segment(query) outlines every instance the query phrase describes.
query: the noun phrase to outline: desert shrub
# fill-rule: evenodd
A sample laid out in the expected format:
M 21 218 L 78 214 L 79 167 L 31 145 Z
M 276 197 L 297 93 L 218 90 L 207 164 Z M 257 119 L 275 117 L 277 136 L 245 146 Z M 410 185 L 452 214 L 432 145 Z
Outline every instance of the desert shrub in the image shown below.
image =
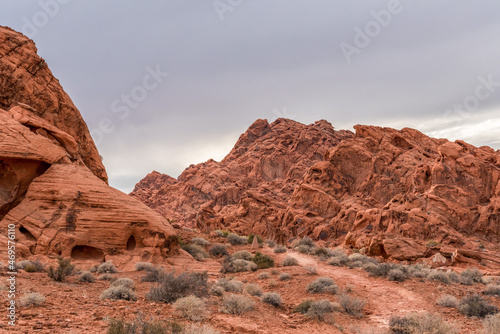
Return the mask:
M 260 273 L 259 273 L 257 277 L 260 279 L 269 279 L 271 276 L 269 272 L 262 272 Z
M 315 266 L 305 266 L 304 269 L 308 274 L 313 275 L 317 275 L 317 270 Z
M 211 246 L 209 250 L 209 254 L 214 257 L 218 257 L 227 256 L 228 254 L 227 248 L 223 245 L 219 244 L 215 244 Z
M 298 252 L 299 252 L 303 254 L 309 254 L 312 248 L 306 245 L 300 245 L 295 248 Z
M 247 238 L 247 242 L 248 244 L 252 244 L 255 237 L 255 234 L 250 234 Z M 260 247 L 263 245 L 264 241 L 260 236 L 257 236 L 258 243 Z
M 458 305 L 458 300 L 454 296 L 446 294 L 439 298 L 437 302 L 438 305 L 443 307 L 456 308 Z
M 483 334 L 496 334 L 500 333 L 500 312 L 499 314 L 491 315 L 487 316 L 483 321 L 483 327 L 484 325 Z
M 500 296 L 500 285 L 496 284 L 488 284 L 483 292 L 483 293 L 487 295 L 491 295 Z
M 277 245 L 277 246 L 273 248 L 273 252 L 276 253 L 283 253 L 287 252 L 287 248 L 285 246 L 281 245 Z
M 429 276 L 430 271 L 429 269 L 420 264 L 414 264 L 416 265 L 411 265 L 407 266 L 407 272 L 410 277 L 421 278 L 427 278 L 428 274 Z
M 432 271 L 427 278 L 427 279 L 431 281 L 435 281 L 440 282 L 446 284 L 450 284 L 451 282 L 451 281 L 447 273 L 439 271 Z
M 111 287 L 105 290 L 101 293 L 100 298 L 102 300 L 106 299 L 119 300 L 130 300 L 134 301 L 138 299 L 134 291 L 130 289 L 123 286 L 114 286 L 116 287 Z
M 306 315 L 312 318 L 319 320 L 324 320 L 327 315 L 333 312 L 333 308 L 331 302 L 328 300 L 319 300 L 311 303 L 306 313 Z
M 23 269 L 24 271 L 32 273 L 33 272 L 39 272 L 44 271 L 45 267 L 44 263 L 43 265 L 39 260 L 24 260 L 17 263 L 16 262 L 16 267 L 19 269 Z
M 75 265 L 71 265 L 71 260 L 69 259 L 65 259 L 59 256 L 58 261 L 58 266 L 55 270 L 54 267 L 50 266 L 48 270 L 48 276 L 56 281 L 63 282 L 67 276 L 69 276 L 73 272 L 74 266 Z
M 286 281 L 291 279 L 293 277 L 290 274 L 286 273 L 282 273 L 281 275 L 280 273 L 279 280 L 282 281 Z
M 107 332 L 107 334 L 177 334 L 181 334 L 183 331 L 183 326 L 176 322 L 164 323 L 157 321 L 153 319 L 145 319 L 140 312 L 134 321 L 128 322 L 122 319 L 111 319 L 109 322 L 109 326 Z
M 216 285 L 221 287 L 227 292 L 234 292 L 238 293 L 242 292 L 243 288 L 243 283 L 240 281 L 232 279 L 231 280 L 224 278 L 220 278 L 222 279 L 217 280 Z
M 202 321 L 205 317 L 206 304 L 203 300 L 193 295 L 188 296 L 180 298 L 176 300 L 173 304 L 173 308 L 180 313 L 183 317 L 188 319 L 192 321 Z
M 223 296 L 223 312 L 236 315 L 241 315 L 245 313 L 254 309 L 254 302 L 246 297 L 239 295 L 232 294 L 228 294 Z
M 363 310 L 364 306 L 366 303 L 365 301 L 356 297 L 348 295 L 349 294 L 342 294 L 340 297 L 340 304 L 345 313 L 346 313 L 353 316 L 357 316 L 359 317 L 363 315 Z
M 234 259 L 240 259 L 248 261 L 251 261 L 253 257 L 253 256 L 249 251 L 241 250 L 242 251 L 238 251 L 234 253 L 233 253 L 231 257 Z
M 181 248 L 190 254 L 195 260 L 200 261 L 203 259 L 208 258 L 209 256 L 205 249 L 201 246 L 197 244 L 190 243 L 188 244 L 181 245 Z
M 299 313 L 306 314 L 314 301 L 315 300 L 303 300 L 294 310 L 295 313 Z
M 240 237 L 240 236 L 234 233 L 229 233 L 227 237 L 228 242 L 232 245 L 242 245 L 247 244 L 247 238 L 243 236 Z
M 312 250 L 312 254 L 316 256 L 320 257 L 321 260 L 325 260 L 333 256 L 333 251 L 327 248 L 321 247 L 317 247 Z
M 306 291 L 309 293 L 328 293 L 335 294 L 338 292 L 338 288 L 333 279 L 328 277 L 320 277 L 310 283 L 306 286 Z
M 198 325 L 192 324 L 187 326 L 186 326 L 181 334 L 220 334 L 220 332 L 207 325 Z
M 282 262 L 282 266 L 295 266 L 299 264 L 297 259 L 293 257 L 289 256 L 287 256 Z
M 260 252 L 257 252 L 253 258 L 252 257 L 252 261 L 256 264 L 259 269 L 264 269 L 272 267 L 274 267 L 274 261 L 270 256 L 261 254 Z
M 154 265 L 152 263 L 148 262 L 139 262 L 135 264 L 135 270 L 138 271 L 153 271 L 156 269 Z
M 30 260 L 22 260 L 17 262 L 16 263 L 16 268 L 18 269 L 22 269 L 23 271 L 25 267 L 32 264 Z
M 477 269 L 468 269 L 466 270 L 461 272 L 460 275 L 460 283 L 464 285 L 472 285 L 478 283 L 483 283 L 483 274 Z
M 394 316 L 390 318 L 389 324 L 390 332 L 396 334 L 420 334 L 424 333 L 441 334 L 457 334 L 458 330 L 454 326 L 447 323 L 440 317 L 427 312 L 425 313 L 411 313 L 404 316 Z
M 163 276 L 166 275 L 165 271 L 160 267 L 156 268 L 151 269 L 153 270 L 148 270 L 145 275 L 141 279 L 142 282 L 160 282 Z
M 26 307 L 33 305 L 34 306 L 39 306 L 45 302 L 45 296 L 39 293 L 27 293 L 20 298 L 20 305 Z
M 249 294 L 253 296 L 260 296 L 262 295 L 262 291 L 260 286 L 258 284 L 250 283 L 252 284 L 247 284 L 245 287 L 245 291 Z
M 103 281 L 111 281 L 115 279 L 115 277 L 110 274 L 103 274 L 99 275 L 97 279 Z
M 354 253 L 348 256 L 348 261 L 350 262 L 354 262 L 359 261 L 363 263 L 366 261 L 367 262 L 369 262 L 365 260 L 365 256 L 359 253 Z
M 277 307 L 281 306 L 282 302 L 281 297 L 278 293 L 271 292 L 267 292 L 262 295 L 261 300 L 265 303 L 269 304 L 275 307 Z
M 396 268 L 395 267 L 395 266 L 389 263 L 381 263 L 377 265 L 375 266 L 377 267 L 370 266 L 366 266 L 366 271 L 371 275 L 369 276 L 382 277 L 386 277 L 391 270 Z
M 310 248 L 316 247 L 314 242 L 310 237 L 306 236 L 304 238 L 298 239 L 293 242 L 292 247 L 296 248 L 300 246 L 306 246 Z
M 459 283 L 460 281 L 460 277 L 456 272 L 452 271 L 453 272 L 449 272 L 448 275 L 450 279 L 453 283 Z
M 407 278 L 406 274 L 400 269 L 391 269 L 387 275 L 388 280 L 391 281 L 395 281 L 402 282 L 406 280 Z
M 335 249 L 330 252 L 331 258 L 335 258 L 338 259 L 341 264 L 342 265 L 346 265 L 348 261 L 348 257 L 346 253 L 340 249 Z
M 118 271 L 115 265 L 110 261 L 103 263 L 90 269 L 91 272 L 104 273 L 117 273 Z
M 225 291 L 223 287 L 219 286 L 214 284 L 214 285 L 211 286 L 210 290 L 211 294 L 218 296 L 222 296 L 223 295 Z
M 180 298 L 191 295 L 202 298 L 208 294 L 208 274 L 205 272 L 201 273 L 195 272 L 185 272 L 176 276 L 172 273 L 166 273 L 161 277 L 157 286 L 151 288 L 149 292 L 147 293 L 146 298 L 153 301 L 160 302 L 171 303 Z
M 221 272 L 224 273 L 231 273 L 240 272 L 253 271 L 257 270 L 257 265 L 253 262 L 248 261 L 240 259 L 234 259 L 228 256 L 226 256 L 222 264 Z
M 209 246 L 210 244 L 210 242 L 203 238 L 199 237 L 196 237 L 191 239 L 191 243 L 201 246 Z
M 228 233 L 225 234 L 224 232 L 220 230 L 216 230 L 215 233 L 216 236 L 221 237 L 227 237 L 227 235 Z
M 135 289 L 135 285 L 133 280 L 129 278 L 119 278 L 115 280 L 110 284 L 111 287 L 115 287 L 122 286 L 129 289 Z
M 490 304 L 480 296 L 478 294 L 474 294 L 463 298 L 459 303 L 458 310 L 463 314 L 468 316 L 473 317 L 473 316 L 483 318 L 489 315 L 498 313 L 498 308 L 495 306 Z
M 365 264 L 361 261 L 355 261 L 353 262 L 349 262 L 347 266 L 351 269 L 358 268 L 362 268 L 364 265 Z
M 93 274 L 88 271 L 83 271 L 80 275 L 78 279 L 81 282 L 94 283 L 96 280 L 95 276 Z
M 30 273 L 37 272 L 37 269 L 34 265 L 30 264 L 29 264 L 24 267 L 24 271 Z

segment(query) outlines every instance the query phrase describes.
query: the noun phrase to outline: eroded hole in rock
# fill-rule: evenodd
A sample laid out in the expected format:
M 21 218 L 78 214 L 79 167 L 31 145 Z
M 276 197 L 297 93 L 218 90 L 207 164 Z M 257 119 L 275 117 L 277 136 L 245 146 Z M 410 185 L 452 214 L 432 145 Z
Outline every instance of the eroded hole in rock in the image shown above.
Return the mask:
M 104 257 L 104 253 L 99 249 L 94 247 L 81 245 L 76 245 L 78 246 L 73 247 L 71 254 L 71 258 L 77 260 L 100 260 L 102 261 Z
M 127 241 L 126 247 L 128 251 L 131 251 L 135 249 L 136 247 L 136 241 L 134 236 L 130 236 L 128 240 Z
M 22 234 L 29 240 L 31 241 L 35 241 L 37 240 L 24 226 L 20 226 L 19 231 Z

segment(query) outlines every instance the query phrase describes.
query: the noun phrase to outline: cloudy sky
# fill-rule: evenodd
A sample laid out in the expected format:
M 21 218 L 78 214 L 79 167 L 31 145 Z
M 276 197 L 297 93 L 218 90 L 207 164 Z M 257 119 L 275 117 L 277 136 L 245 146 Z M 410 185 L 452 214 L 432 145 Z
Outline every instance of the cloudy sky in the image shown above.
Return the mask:
M 160 0 L 138 1 L 126 0 L 90 1 L 64 0 L 14 1 L 1 0 L 0 24 L 22 31 L 36 41 L 39 51 L 80 110 L 91 130 L 106 165 L 112 186 L 128 193 L 145 174 L 155 170 L 177 177 L 187 165 L 212 158 L 219 160 L 227 154 L 241 133 L 258 118 L 273 120 L 279 117 L 288 117 L 304 123 L 326 118 L 338 129 L 360 124 L 416 128 L 432 136 L 466 140 L 476 145 L 488 145 L 500 150 L 500 48 L 498 44 L 500 33 L 500 2 L 493 0 L 474 1 L 466 0 L 387 0 L 306 0 Z

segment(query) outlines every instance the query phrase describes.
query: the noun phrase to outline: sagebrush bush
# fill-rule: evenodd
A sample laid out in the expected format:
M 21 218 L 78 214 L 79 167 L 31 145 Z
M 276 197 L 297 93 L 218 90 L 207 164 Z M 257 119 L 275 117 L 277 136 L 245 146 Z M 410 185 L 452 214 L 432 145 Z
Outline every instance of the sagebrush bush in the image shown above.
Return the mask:
M 299 313 L 306 314 L 314 301 L 315 300 L 303 300 L 296 308 L 295 306 L 294 312 Z
M 83 271 L 80 275 L 78 279 L 81 282 L 94 283 L 96 280 L 95 276 L 93 274 L 88 271 Z
M 500 285 L 496 284 L 488 284 L 483 292 L 486 295 L 491 295 L 500 296 Z
M 484 329 L 483 330 L 483 334 L 496 334 L 500 333 L 500 312 L 499 314 L 491 315 L 487 316 L 483 321 L 483 325 Z
M 297 247 L 302 245 L 311 248 L 315 247 L 315 243 L 314 242 L 310 237 L 306 236 L 304 237 L 296 240 L 292 243 L 292 247 L 296 248 Z
M 287 281 L 291 279 L 293 277 L 289 274 L 287 273 L 284 273 L 280 274 L 280 275 L 278 279 L 281 281 Z
M 106 299 L 119 300 L 128 300 L 135 301 L 137 300 L 137 296 L 134 291 L 130 289 L 123 286 L 117 286 L 115 287 L 111 287 L 105 290 L 101 293 L 100 298 L 102 300 Z
M 262 295 L 261 300 L 265 303 L 269 304 L 275 307 L 277 307 L 281 306 L 282 302 L 281 297 L 278 293 L 271 292 L 267 292 Z
M 259 269 L 266 269 L 272 267 L 274 267 L 274 261 L 270 256 L 262 254 L 259 252 L 258 251 L 252 259 L 252 261 L 256 264 Z
M 472 285 L 478 283 L 483 283 L 483 274 L 477 269 L 468 269 L 466 270 L 461 272 L 460 275 L 460 283 L 464 285 Z
M 252 253 L 249 253 L 251 252 L 244 250 L 240 250 L 242 251 L 238 251 L 232 254 L 231 257 L 234 259 L 240 259 L 248 261 L 251 261 L 253 257 Z
M 210 245 L 210 242 L 203 238 L 199 237 L 195 237 L 191 239 L 191 243 L 206 247 Z
M 218 257 L 227 256 L 228 254 L 228 252 L 226 246 L 219 244 L 215 244 L 211 246 L 209 250 L 209 254 L 214 257 Z
M 326 316 L 332 313 L 334 309 L 333 308 L 331 302 L 328 300 L 319 300 L 311 303 L 306 313 L 306 315 L 312 318 L 319 320 L 324 320 Z
M 300 245 L 295 248 L 298 252 L 299 252 L 303 254 L 309 254 L 312 248 L 306 245 Z
M 475 316 L 476 317 L 483 318 L 489 315 L 498 313 L 498 308 L 495 306 L 490 304 L 480 296 L 477 294 L 475 294 L 462 298 L 457 309 L 463 314 L 471 317 Z
M 198 325 L 192 324 L 186 326 L 181 334 L 220 334 L 220 332 L 207 325 Z
M 20 305 L 25 307 L 32 306 L 38 306 L 42 305 L 45 301 L 45 296 L 39 293 L 27 293 L 20 298 Z
M 160 302 L 171 303 L 180 298 L 189 296 L 190 294 L 200 298 L 208 295 L 208 274 L 205 272 L 201 273 L 195 272 L 185 272 L 176 276 L 172 273 L 165 273 L 159 280 L 159 284 L 156 286 L 151 288 L 149 292 L 147 293 L 146 298 L 153 301 Z
M 437 302 L 438 305 L 443 307 L 456 308 L 458 305 L 458 300 L 454 296 L 446 294 L 439 298 Z
M 269 272 L 262 272 L 260 273 L 259 273 L 257 277 L 260 279 L 269 279 L 271 276 Z
M 118 271 L 115 265 L 110 261 L 109 261 L 101 264 L 90 269 L 91 272 L 104 273 L 117 273 Z
M 239 236 L 238 234 L 233 233 L 229 233 L 227 237 L 228 242 L 232 245 L 242 245 L 247 244 L 247 238 L 243 236 Z
M 16 263 L 16 268 L 18 269 L 22 269 L 27 272 L 41 272 L 45 270 L 45 265 L 38 260 L 24 260 Z
M 245 291 L 249 294 L 253 296 L 258 296 L 259 298 L 262 294 L 262 290 L 261 288 L 258 284 L 252 283 L 245 285 Z
M 450 278 L 451 282 L 456 283 L 460 283 L 460 276 L 455 272 L 453 271 L 448 273 L 448 277 Z
M 365 301 L 359 298 L 346 294 L 342 294 L 340 297 L 340 304 L 345 313 L 346 313 L 350 315 L 359 317 L 363 316 L 363 310 L 364 306 L 366 303 Z
M 451 281 L 447 273 L 439 271 L 433 271 L 428 275 L 427 279 L 431 281 L 437 281 L 446 284 L 450 284 L 451 282 Z
M 227 292 L 234 292 L 238 293 L 242 292 L 243 288 L 243 283 L 240 281 L 232 279 L 221 278 L 216 281 L 215 285 L 221 287 Z
M 291 256 L 287 256 L 282 262 L 282 266 L 295 266 L 299 264 L 297 259 Z
M 191 243 L 187 244 L 185 244 L 181 245 L 181 248 L 190 254 L 195 260 L 200 261 L 204 259 L 209 257 L 209 256 L 205 249 L 201 246 L 197 244 Z
M 135 264 L 135 270 L 138 271 L 153 271 L 156 269 L 154 265 L 152 263 L 148 262 L 139 262 Z
M 201 321 L 205 319 L 206 305 L 202 299 L 192 295 L 189 296 L 180 298 L 176 300 L 173 304 L 173 308 L 180 313 L 183 317 L 188 319 L 192 321 Z
M 139 313 L 134 321 L 128 322 L 122 319 L 110 319 L 107 334 L 177 334 L 183 334 L 183 327 L 179 324 L 175 322 L 167 323 L 160 322 L 153 319 L 147 319 L 143 317 L 141 313 Z
M 223 296 L 223 312 L 236 315 L 241 315 L 245 313 L 254 309 L 255 303 L 251 300 L 243 296 L 239 295 L 232 294 L 228 294 Z
M 389 281 L 395 281 L 402 282 L 406 280 L 407 279 L 407 275 L 400 269 L 393 269 L 388 272 L 387 277 Z
M 309 293 L 328 293 L 335 294 L 338 292 L 338 288 L 333 279 L 328 277 L 320 277 L 310 283 L 306 286 L 306 291 Z
M 102 274 L 98 276 L 98 280 L 105 281 L 105 280 L 107 281 L 111 281 L 115 279 L 115 277 L 110 274 Z
M 233 273 L 240 272 L 253 271 L 257 270 L 257 266 L 254 262 L 248 261 L 241 259 L 235 259 L 231 257 L 227 256 L 226 256 L 222 264 L 221 272 L 224 273 Z
M 380 277 L 386 277 L 391 270 L 395 269 L 395 265 L 388 263 L 380 263 L 380 264 L 373 266 L 365 266 L 364 269 L 371 275 L 369 276 Z
M 313 275 L 317 275 L 317 268 L 314 266 L 305 266 L 304 269 L 308 274 Z
M 133 280 L 129 278 L 119 278 L 115 280 L 110 284 L 111 287 L 115 287 L 122 286 L 129 289 L 135 289 L 135 285 Z
M 279 245 L 273 248 L 273 250 L 274 253 L 283 253 L 287 252 L 287 248 L 286 247 L 282 245 Z
M 48 270 L 48 276 L 56 281 L 57 281 L 61 282 L 65 280 L 67 276 L 71 275 L 74 269 L 74 265 L 71 265 L 71 260 L 69 259 L 65 259 L 59 256 L 58 261 L 58 267 L 54 269 L 54 267 L 50 266 Z
M 163 276 L 167 274 L 165 272 L 161 267 L 157 267 L 147 271 L 145 275 L 141 279 L 142 282 L 160 282 Z
M 394 316 L 390 318 L 389 325 L 391 333 L 398 334 L 421 334 L 425 333 L 440 334 L 457 334 L 458 330 L 456 327 L 447 323 L 440 317 L 427 312 L 425 313 L 411 313 L 404 316 Z

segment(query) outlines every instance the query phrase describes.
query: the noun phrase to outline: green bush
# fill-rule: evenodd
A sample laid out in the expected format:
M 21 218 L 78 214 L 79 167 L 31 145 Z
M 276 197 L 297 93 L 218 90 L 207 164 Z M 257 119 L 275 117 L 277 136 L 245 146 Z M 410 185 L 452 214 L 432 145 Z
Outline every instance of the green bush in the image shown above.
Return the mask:
M 58 261 L 58 266 L 55 270 L 52 266 L 49 267 L 48 272 L 48 276 L 54 280 L 57 281 L 61 282 L 65 280 L 67 276 L 71 275 L 73 271 L 75 265 L 71 265 L 71 260 L 69 259 L 65 259 L 59 256 Z
M 172 273 L 166 273 L 160 278 L 158 286 L 152 287 L 145 297 L 149 300 L 160 302 L 171 303 L 180 298 L 189 296 L 190 294 L 200 298 L 208 295 L 208 274 L 205 272 L 201 273 L 195 272 L 184 272 L 177 276 Z
M 264 255 L 259 252 L 258 251 L 252 259 L 253 262 L 257 265 L 258 269 L 266 269 L 272 267 L 274 267 L 274 260 L 270 257 L 266 255 Z

